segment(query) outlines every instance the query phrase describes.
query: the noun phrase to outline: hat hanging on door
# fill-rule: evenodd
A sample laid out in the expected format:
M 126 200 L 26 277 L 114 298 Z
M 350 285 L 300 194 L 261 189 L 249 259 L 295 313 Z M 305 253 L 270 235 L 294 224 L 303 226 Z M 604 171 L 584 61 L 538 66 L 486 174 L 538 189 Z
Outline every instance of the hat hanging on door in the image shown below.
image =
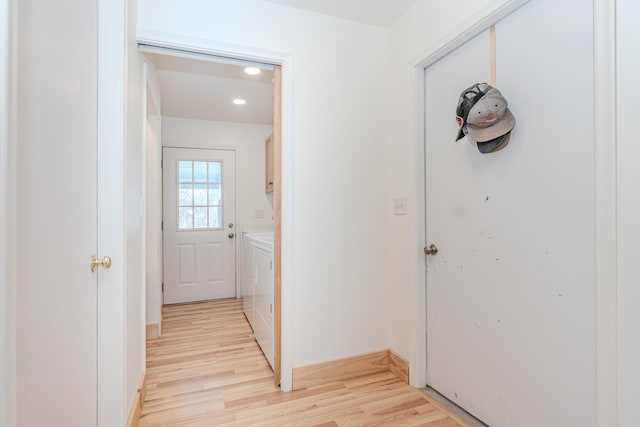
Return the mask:
M 475 142 L 479 151 L 484 154 L 499 151 L 508 144 L 511 130 L 515 127 L 515 118 L 507 106 L 507 102 L 499 90 L 486 83 L 476 83 L 463 91 L 460 95 L 456 111 L 456 118 L 459 128 L 456 141 L 466 136 L 470 141 Z
M 467 125 L 467 118 L 470 110 L 486 93 L 491 86 L 486 83 L 476 83 L 463 91 L 459 98 L 456 113 L 456 118 L 459 128 L 458 134 L 456 140 L 457 141 L 465 137 L 468 132 Z

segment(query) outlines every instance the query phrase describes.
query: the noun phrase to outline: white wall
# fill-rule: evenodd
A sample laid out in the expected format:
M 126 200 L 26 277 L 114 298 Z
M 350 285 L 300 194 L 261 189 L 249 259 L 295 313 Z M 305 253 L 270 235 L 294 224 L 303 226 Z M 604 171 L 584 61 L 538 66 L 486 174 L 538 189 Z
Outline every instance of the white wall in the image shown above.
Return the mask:
M 137 47 L 136 31 L 137 1 L 126 2 L 128 10 L 126 34 L 127 75 L 126 138 L 125 167 L 125 262 L 125 329 L 126 333 L 125 350 L 125 385 L 126 409 L 130 411 L 145 367 L 145 271 L 143 218 L 144 214 L 143 195 L 143 165 L 144 161 L 143 142 L 144 122 L 146 118 L 143 111 L 143 98 L 146 94 L 146 89 L 143 85 L 142 72 L 142 58 Z
M 236 148 L 236 174 L 237 178 L 236 219 L 238 226 L 249 224 L 273 224 L 273 195 L 264 193 L 265 167 L 265 140 L 272 132 L 272 126 L 268 125 L 220 122 L 164 117 L 162 145 L 166 147 L 205 148 Z M 259 209 L 264 211 L 264 218 L 256 218 L 255 213 Z
M 637 27 L 640 17 L 640 3 L 630 0 L 618 0 L 617 5 L 618 32 L 617 36 L 618 44 L 617 56 L 618 64 L 618 221 L 618 390 L 618 427 L 634 427 L 640 425 L 640 414 L 637 409 L 638 390 L 640 389 L 640 370 L 637 365 L 640 358 L 640 290 L 639 282 L 640 274 L 640 264 L 638 260 L 638 243 L 640 239 L 640 169 L 638 165 L 640 161 L 640 146 L 638 142 L 636 119 L 638 112 L 635 97 L 637 82 L 637 77 L 640 73 L 640 59 L 637 54 L 640 43 L 640 34 Z
M 437 45 L 447 36 L 484 8 L 507 1 L 483 0 L 476 1 L 456 0 L 445 2 L 429 0 L 416 2 L 391 28 L 391 84 L 389 110 L 391 137 L 386 155 L 388 165 L 386 178 L 390 198 L 408 195 L 408 216 L 392 216 L 391 208 L 387 210 L 388 223 L 386 252 L 388 268 L 387 314 L 390 324 L 389 347 L 406 358 L 411 357 L 412 335 L 411 303 L 422 304 L 422 301 L 412 301 L 411 287 L 415 286 L 415 271 L 425 265 L 419 253 L 420 246 L 424 245 L 424 236 L 415 234 L 420 222 L 424 223 L 424 218 L 417 218 L 416 193 L 419 180 L 424 180 L 418 168 L 416 145 L 417 112 L 414 64 L 424 59 L 427 51 Z M 451 107 L 455 112 L 455 99 Z
M 186 45 L 196 40 L 203 44 L 233 50 L 233 46 L 291 55 L 292 99 L 283 102 L 291 102 L 294 108 L 290 134 L 286 134 L 283 144 L 293 158 L 293 170 L 284 170 L 285 176 L 291 176 L 293 216 L 285 219 L 294 231 L 283 239 L 291 239 L 294 256 L 282 260 L 293 273 L 282 286 L 293 291 L 284 297 L 284 311 L 292 310 L 293 318 L 285 327 L 292 327 L 291 343 L 284 334 L 283 343 L 294 367 L 388 348 L 386 310 L 387 288 L 386 235 L 388 206 L 386 176 L 386 129 L 388 66 L 388 30 L 309 13 L 254 0 L 229 1 L 191 0 L 178 3 L 167 0 L 141 0 L 138 32 L 141 36 Z M 285 304 L 292 300 L 292 308 Z M 286 366 L 282 377 L 287 377 Z
M 155 65 L 145 58 L 146 70 L 146 119 L 145 123 L 146 171 L 146 233 L 146 324 L 157 324 L 160 328 L 161 320 L 162 294 L 161 290 L 162 282 L 162 232 L 161 228 L 162 214 L 162 192 L 161 155 L 161 93 Z

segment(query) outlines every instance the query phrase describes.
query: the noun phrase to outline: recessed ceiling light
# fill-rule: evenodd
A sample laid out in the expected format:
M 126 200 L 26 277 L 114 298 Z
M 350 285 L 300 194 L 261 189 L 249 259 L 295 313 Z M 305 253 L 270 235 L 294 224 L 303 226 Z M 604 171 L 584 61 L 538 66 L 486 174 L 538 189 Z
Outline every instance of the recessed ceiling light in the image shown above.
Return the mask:
M 246 74 L 253 75 L 255 75 L 260 74 L 261 70 L 259 68 L 255 67 L 246 67 L 244 70 Z
M 244 105 L 246 104 L 246 100 L 242 99 L 234 99 L 233 102 L 234 104 L 239 105 Z

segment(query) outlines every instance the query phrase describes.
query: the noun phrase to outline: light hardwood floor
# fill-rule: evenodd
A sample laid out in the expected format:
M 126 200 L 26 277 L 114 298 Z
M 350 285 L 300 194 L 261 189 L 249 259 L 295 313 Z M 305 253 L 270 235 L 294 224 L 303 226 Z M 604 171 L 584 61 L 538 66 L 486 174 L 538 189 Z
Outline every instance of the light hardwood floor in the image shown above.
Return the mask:
M 139 426 L 324 426 L 372 426 L 376 425 L 399 426 L 456 427 L 460 425 L 428 401 L 422 393 L 406 385 L 390 372 L 377 373 L 288 393 L 281 392 L 273 385 L 273 373 L 255 341 L 250 327 L 242 311 L 242 301 L 234 299 L 220 301 L 170 306 L 163 308 L 162 338 L 147 342 L 147 392 Z

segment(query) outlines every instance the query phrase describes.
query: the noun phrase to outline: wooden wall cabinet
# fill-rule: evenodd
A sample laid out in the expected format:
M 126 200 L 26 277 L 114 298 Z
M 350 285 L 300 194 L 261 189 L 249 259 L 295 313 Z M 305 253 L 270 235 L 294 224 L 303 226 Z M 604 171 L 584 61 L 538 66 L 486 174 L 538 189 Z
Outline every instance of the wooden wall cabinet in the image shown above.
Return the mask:
M 274 153 L 273 138 L 273 134 L 266 139 L 265 144 L 265 150 L 266 154 L 265 157 L 266 165 L 265 172 L 266 170 L 265 179 L 265 193 L 272 193 L 274 190 Z

